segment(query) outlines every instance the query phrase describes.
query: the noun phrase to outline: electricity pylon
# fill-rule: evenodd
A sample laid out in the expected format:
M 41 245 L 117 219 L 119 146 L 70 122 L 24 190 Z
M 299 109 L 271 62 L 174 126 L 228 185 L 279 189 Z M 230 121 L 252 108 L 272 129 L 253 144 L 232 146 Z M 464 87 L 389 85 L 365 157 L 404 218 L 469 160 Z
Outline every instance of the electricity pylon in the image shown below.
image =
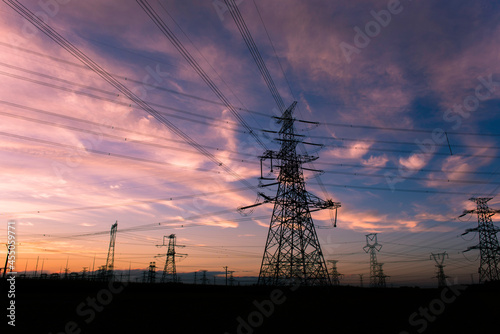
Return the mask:
M 303 141 L 303 135 L 296 134 L 294 123 L 296 119 L 291 115 L 297 103 L 296 101 L 279 117 L 275 117 L 281 126 L 278 141 L 282 144 L 279 151 L 266 151 L 261 158 L 261 179 L 274 180 L 274 178 L 262 178 L 262 162 L 269 159 L 272 173 L 274 167 L 279 168 L 279 175 L 275 183 L 261 185 L 264 187 L 278 184 L 278 189 L 275 197 L 270 197 L 262 193 L 258 193 L 265 201 L 239 209 L 243 210 L 266 203 L 275 203 L 272 215 L 258 280 L 258 285 L 290 285 L 299 283 L 305 285 L 330 285 L 328 271 L 310 212 L 325 209 L 336 209 L 340 207 L 340 203 L 329 200 L 323 200 L 306 191 L 302 165 L 317 159 L 318 157 L 297 153 L 297 147 L 298 143 L 309 144 Z
M 381 263 L 377 262 L 377 275 L 376 273 L 377 280 L 376 287 L 386 288 L 386 278 L 390 276 L 385 275 L 383 271 L 383 264 L 385 263 Z
M 175 257 L 179 255 L 188 255 L 186 254 L 177 254 L 175 248 L 178 247 L 185 247 L 182 245 L 176 245 L 176 234 L 171 234 L 171 235 L 163 237 L 163 244 L 155 246 L 160 247 L 167 246 L 164 239 L 168 238 L 169 239 L 167 251 L 165 264 L 162 275 L 161 279 L 161 283 L 171 282 L 176 283 L 178 282 L 178 278 L 176 272 Z
M 370 287 L 376 287 L 380 286 L 380 277 L 378 272 L 379 268 L 377 260 L 376 252 L 380 251 L 382 247 L 377 241 L 377 233 L 371 233 L 366 236 L 367 245 L 363 247 L 364 251 L 370 254 Z M 385 278 L 384 281 L 385 283 Z
M 149 283 L 155 283 L 156 277 L 156 266 L 155 262 L 150 262 L 147 279 L 148 284 Z
M 443 265 L 445 258 L 448 258 L 448 254 L 445 252 L 443 253 L 431 253 L 430 259 L 434 259 L 436 263 L 436 267 L 438 268 L 436 277 L 438 280 L 438 286 L 439 288 L 447 286 L 446 279 L 450 276 L 446 276 L 444 273 L 444 265 Z
M 360 287 L 363 287 L 363 278 L 364 274 L 358 274 L 360 279 Z
M 110 232 L 110 242 L 108 252 L 105 269 L 105 276 L 107 280 L 111 280 L 113 278 L 114 262 L 114 258 L 115 244 L 117 228 L 117 220 L 112 226 Z
M 234 285 L 235 280 L 233 274 L 236 271 L 228 271 L 229 275 L 230 273 L 229 280 L 229 285 L 232 286 Z
M 340 280 L 344 275 L 338 272 L 336 264 L 337 264 L 338 260 L 328 260 L 328 262 L 332 264 L 331 275 L 331 282 L 333 286 L 339 286 L 340 284 Z
M 496 234 L 500 231 L 493 223 L 491 218 L 495 213 L 499 213 L 500 210 L 489 209 L 487 202 L 493 198 L 477 198 L 473 197 L 469 199 L 477 204 L 477 208 L 473 210 L 464 210 L 463 214 L 459 217 L 461 217 L 469 213 L 476 213 L 478 217 L 478 227 L 468 229 L 461 235 L 464 235 L 470 232 L 479 232 L 479 244 L 474 246 L 468 247 L 465 252 L 475 249 L 480 249 L 480 265 L 478 269 L 480 283 L 487 281 L 500 281 L 500 245 Z
M 202 274 L 202 280 L 201 278 L 202 284 L 203 285 L 207 285 L 208 283 L 208 279 L 206 275 L 207 271 L 208 270 L 201 270 Z

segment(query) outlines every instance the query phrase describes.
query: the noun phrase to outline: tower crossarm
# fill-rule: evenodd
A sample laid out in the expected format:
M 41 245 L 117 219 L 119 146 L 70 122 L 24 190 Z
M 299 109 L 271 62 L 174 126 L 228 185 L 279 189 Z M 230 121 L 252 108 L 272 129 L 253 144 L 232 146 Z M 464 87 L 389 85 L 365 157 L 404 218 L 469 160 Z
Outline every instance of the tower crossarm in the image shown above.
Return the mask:
M 335 202 L 331 199 L 324 200 L 308 192 L 308 196 L 309 198 L 308 203 L 310 208 L 311 208 L 310 212 L 319 211 L 319 210 L 328 209 L 336 209 L 341 207 L 341 203 L 339 202 Z
M 488 208 L 489 209 L 482 209 L 478 210 L 476 209 L 468 210 L 464 210 L 462 214 L 458 217 L 462 217 L 470 213 L 479 213 L 493 215 L 497 213 L 500 213 L 500 210 L 496 209 L 492 209 Z

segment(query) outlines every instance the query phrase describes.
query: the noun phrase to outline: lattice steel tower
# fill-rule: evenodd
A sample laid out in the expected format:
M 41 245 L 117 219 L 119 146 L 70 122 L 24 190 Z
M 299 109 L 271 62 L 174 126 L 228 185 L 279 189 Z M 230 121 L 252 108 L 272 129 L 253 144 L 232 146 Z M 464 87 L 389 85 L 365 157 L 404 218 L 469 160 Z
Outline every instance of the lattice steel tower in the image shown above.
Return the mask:
M 176 245 L 176 234 L 172 234 L 168 236 L 164 236 L 163 243 L 162 245 L 156 245 L 159 247 L 165 246 L 165 238 L 168 238 L 169 242 L 168 243 L 168 247 L 166 255 L 166 260 L 161 279 L 161 283 L 171 282 L 176 284 L 178 281 L 176 270 L 176 266 L 175 261 L 176 253 L 175 249 Z
M 260 271 L 258 284 L 265 285 L 290 285 L 298 283 L 306 285 L 326 285 L 331 283 L 324 258 L 311 216 L 311 212 L 323 209 L 337 209 L 341 204 L 330 200 L 323 200 L 306 191 L 302 164 L 317 160 L 317 157 L 297 154 L 297 146 L 302 140 L 304 136 L 295 133 L 294 119 L 292 114 L 297 102 L 295 102 L 279 117 L 275 117 L 281 125 L 278 141 L 282 144 L 278 152 L 267 150 L 261 158 L 261 173 L 263 161 L 269 159 L 271 163 L 271 173 L 274 167 L 279 168 L 278 182 L 266 185 L 279 185 L 275 198 L 259 193 L 265 201 L 240 209 L 245 209 L 265 203 L 275 203 L 272 215 Z
M 469 251 L 473 249 L 479 249 L 480 253 L 480 265 L 478 270 L 479 276 L 479 282 L 492 281 L 500 281 L 500 247 L 496 233 L 497 234 L 500 230 L 500 229 L 494 226 L 491 218 L 495 213 L 499 213 L 500 210 L 489 209 L 487 202 L 493 198 L 473 198 L 475 197 L 469 199 L 477 204 L 477 208 L 473 210 L 464 210 L 464 213 L 460 217 L 470 213 L 477 213 L 478 217 L 478 227 L 468 229 L 461 235 L 464 235 L 470 232 L 479 232 L 479 244 L 474 246 L 468 247 L 466 251 Z
M 104 270 L 105 275 L 108 280 L 113 278 L 114 264 L 114 258 L 115 244 L 117 228 L 117 220 L 112 226 L 110 232 L 110 241 L 107 258 L 106 263 L 105 272 Z
M 331 281 L 332 285 L 337 286 L 341 285 L 340 284 L 340 280 L 344 275 L 338 272 L 337 265 L 338 260 L 328 260 L 328 262 L 332 264 L 331 275 Z
M 377 280 L 376 287 L 386 288 L 386 278 L 390 276 L 384 274 L 383 268 L 383 264 L 385 263 L 381 263 L 377 262 L 377 275 L 376 273 Z
M 377 287 L 385 284 L 385 278 L 383 278 L 383 282 L 380 281 L 379 268 L 377 260 L 376 252 L 380 251 L 382 247 L 377 240 L 377 233 L 371 233 L 366 236 L 367 245 L 363 247 L 364 251 L 370 254 L 370 287 Z
M 448 258 L 448 254 L 445 252 L 441 253 L 434 254 L 436 253 L 431 253 L 430 259 L 434 259 L 436 263 L 436 267 L 438 268 L 436 277 L 438 280 L 438 287 L 443 287 L 447 286 L 446 279 L 450 276 L 446 276 L 444 273 L 444 268 L 445 266 L 443 265 L 445 258 Z

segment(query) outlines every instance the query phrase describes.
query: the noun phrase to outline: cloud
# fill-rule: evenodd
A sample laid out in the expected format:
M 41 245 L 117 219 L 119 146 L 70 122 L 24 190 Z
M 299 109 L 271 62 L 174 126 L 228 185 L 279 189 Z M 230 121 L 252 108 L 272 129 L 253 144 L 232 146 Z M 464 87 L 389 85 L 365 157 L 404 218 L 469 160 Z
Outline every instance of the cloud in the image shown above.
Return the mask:
M 323 156 L 349 160 L 357 160 L 361 158 L 368 153 L 370 148 L 371 144 L 362 141 L 360 142 L 356 142 L 344 147 L 339 147 L 331 149 L 324 152 Z
M 410 170 L 417 170 L 421 169 L 426 165 L 428 160 L 423 154 L 419 152 L 420 153 L 414 153 L 412 154 L 407 158 L 400 157 L 399 162 L 399 164 L 406 168 Z
M 384 155 L 378 156 L 374 156 L 372 155 L 367 159 L 365 159 L 361 160 L 361 163 L 366 166 L 375 167 L 384 167 L 387 163 L 390 160 Z

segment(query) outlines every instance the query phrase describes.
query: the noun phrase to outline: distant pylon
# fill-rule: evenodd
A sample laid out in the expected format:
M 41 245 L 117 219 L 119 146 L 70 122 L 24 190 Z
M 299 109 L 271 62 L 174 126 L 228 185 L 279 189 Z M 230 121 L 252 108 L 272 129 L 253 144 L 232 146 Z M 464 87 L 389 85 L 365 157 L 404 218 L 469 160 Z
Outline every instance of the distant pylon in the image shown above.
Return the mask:
M 386 288 L 386 278 L 390 276 L 385 275 L 383 269 L 383 263 L 377 263 L 377 275 L 376 273 L 377 279 L 376 287 Z
M 487 281 L 500 281 L 500 245 L 496 234 L 500 231 L 493 223 L 491 218 L 495 213 L 499 213 L 500 210 L 489 209 L 487 202 L 493 198 L 473 198 L 475 197 L 469 199 L 477 204 L 477 208 L 473 210 L 464 210 L 463 216 L 469 213 L 476 213 L 478 217 L 478 227 L 468 229 L 461 235 L 464 235 L 470 232 L 479 232 L 479 244 L 474 246 L 468 247 L 467 251 L 474 249 L 480 249 L 480 265 L 478 270 L 480 283 Z
M 431 254 L 430 258 L 435 260 L 436 264 L 437 269 L 438 268 L 436 277 L 438 280 L 438 287 L 443 287 L 447 286 L 446 278 L 450 277 L 444 274 L 444 265 L 443 265 L 445 258 L 448 258 L 448 254 L 445 252 L 442 253 L 431 253 Z
M 377 260 L 376 252 L 380 251 L 382 247 L 377 241 L 377 233 L 371 233 L 366 236 L 367 245 L 363 247 L 364 251 L 370 254 L 370 287 L 376 287 L 380 286 L 380 275 L 378 274 L 379 268 Z
M 150 262 L 148 273 L 147 283 L 155 283 L 156 277 L 156 266 L 155 262 Z
M 232 286 L 234 285 L 235 280 L 233 275 L 234 271 L 228 271 L 229 275 L 230 273 L 229 280 L 229 285 Z
M 106 279 L 110 280 L 113 278 L 114 264 L 114 258 L 115 244 L 117 228 L 117 221 L 112 225 L 110 233 L 110 241 L 107 258 L 106 262 L 105 271 Z
M 14 249 L 16 247 L 12 245 L 7 243 L 6 245 L 7 247 L 7 252 L 5 264 L 3 272 L 3 276 L 1 277 L 5 278 L 6 276 L 8 265 L 8 261 L 10 257 L 11 248 L 12 249 Z
M 332 285 L 337 286 L 341 285 L 340 284 L 340 280 L 344 275 L 338 272 L 336 264 L 337 264 L 338 260 L 328 260 L 327 262 L 331 263 L 332 264 L 331 275 L 331 279 Z
M 177 254 L 175 250 L 176 246 L 181 247 L 185 246 L 176 245 L 176 234 L 172 234 L 168 236 L 164 236 L 162 245 L 157 245 L 157 247 L 167 246 L 164 239 L 168 238 L 169 242 L 168 243 L 168 247 L 166 255 L 166 260 L 161 279 L 161 282 L 164 283 L 168 282 L 177 283 L 178 279 L 176 272 L 175 256 L 180 255 L 187 255 L 185 254 Z
M 358 274 L 360 278 L 360 287 L 363 287 L 363 278 L 364 274 Z
M 225 269 L 225 284 L 227 287 L 228 283 L 228 266 L 224 266 L 223 268 Z
M 317 159 L 318 157 L 297 153 L 297 146 L 303 142 L 303 135 L 296 134 L 294 124 L 296 120 L 292 115 L 297 102 L 293 103 L 280 117 L 275 117 L 281 126 L 277 140 L 281 143 L 280 151 L 267 150 L 261 157 L 261 171 L 263 160 L 270 160 L 271 173 L 274 167 L 279 168 L 277 182 L 265 185 L 262 187 L 278 184 L 278 189 L 275 197 L 270 197 L 262 193 L 258 194 L 263 198 L 263 202 L 241 208 L 242 210 L 266 203 L 275 203 L 272 215 L 258 280 L 259 285 L 290 285 L 299 283 L 305 285 L 330 285 L 330 278 L 313 221 L 311 217 L 311 212 L 323 209 L 336 209 L 340 207 L 340 203 L 329 200 L 323 200 L 306 191 L 302 165 Z M 261 179 L 272 179 L 263 177 L 261 173 Z
M 208 270 L 202 270 L 202 277 L 201 282 L 202 280 L 202 285 L 207 285 L 208 283 L 208 279 L 206 275 L 207 271 Z

